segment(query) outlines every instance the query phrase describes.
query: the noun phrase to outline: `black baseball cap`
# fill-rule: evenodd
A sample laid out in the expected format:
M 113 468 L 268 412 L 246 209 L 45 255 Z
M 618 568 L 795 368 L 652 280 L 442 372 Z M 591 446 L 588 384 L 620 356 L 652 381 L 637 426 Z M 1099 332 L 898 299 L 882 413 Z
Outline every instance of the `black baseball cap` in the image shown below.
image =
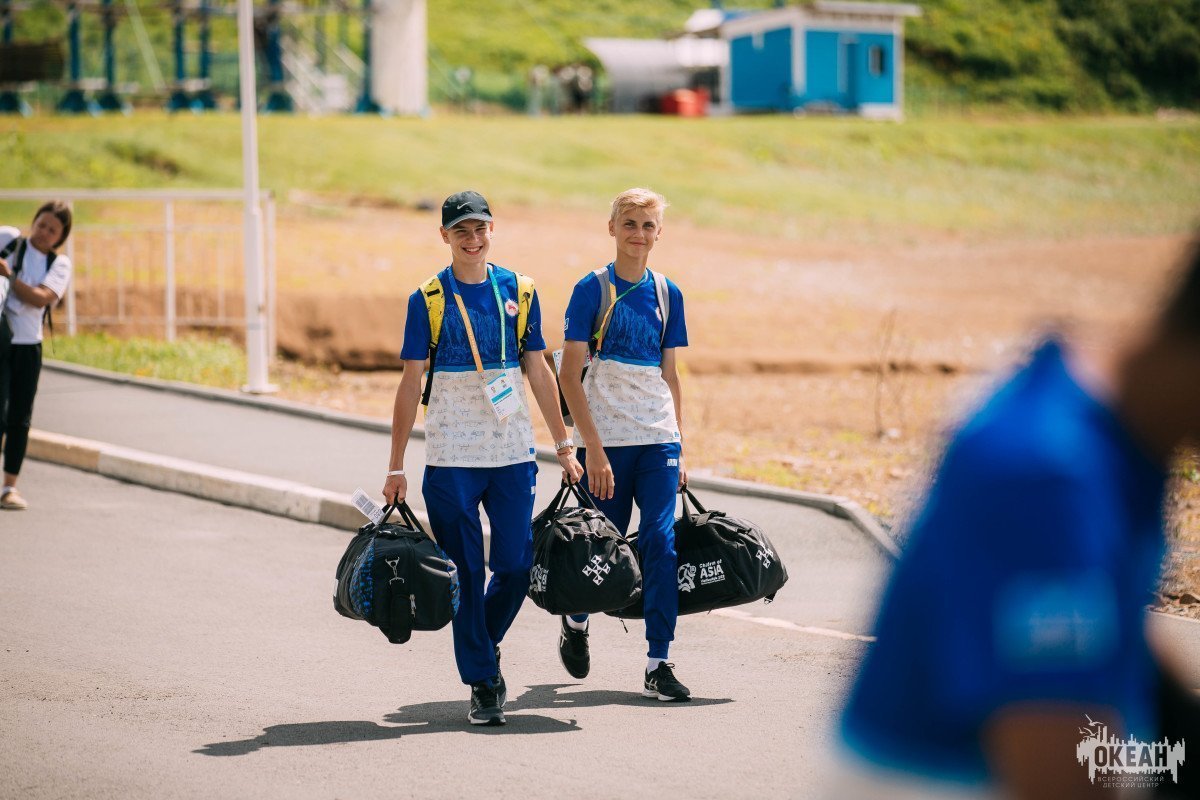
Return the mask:
M 474 191 L 463 191 L 452 195 L 445 200 L 442 206 L 442 227 L 449 229 L 463 220 L 476 219 L 492 222 L 493 218 L 488 203 L 482 195 Z

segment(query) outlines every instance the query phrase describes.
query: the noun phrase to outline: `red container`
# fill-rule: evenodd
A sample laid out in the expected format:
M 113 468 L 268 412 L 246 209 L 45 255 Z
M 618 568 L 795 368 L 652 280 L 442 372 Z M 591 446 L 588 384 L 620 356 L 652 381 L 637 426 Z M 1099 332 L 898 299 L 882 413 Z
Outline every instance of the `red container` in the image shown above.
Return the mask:
M 703 89 L 698 90 L 678 89 L 663 95 L 660 100 L 660 113 L 688 117 L 699 117 L 707 115 L 708 103 L 708 92 Z

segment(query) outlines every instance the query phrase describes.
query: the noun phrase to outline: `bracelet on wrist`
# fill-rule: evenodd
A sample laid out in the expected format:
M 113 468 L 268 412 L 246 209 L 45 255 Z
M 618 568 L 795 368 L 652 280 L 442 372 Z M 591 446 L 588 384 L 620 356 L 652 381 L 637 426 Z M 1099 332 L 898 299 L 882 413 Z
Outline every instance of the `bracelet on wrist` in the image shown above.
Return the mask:
M 388 477 L 395 476 L 404 476 L 406 472 L 402 469 L 397 470 L 391 470 L 386 473 Z
M 555 451 L 560 453 L 565 450 L 574 450 L 574 442 L 570 439 L 555 442 Z

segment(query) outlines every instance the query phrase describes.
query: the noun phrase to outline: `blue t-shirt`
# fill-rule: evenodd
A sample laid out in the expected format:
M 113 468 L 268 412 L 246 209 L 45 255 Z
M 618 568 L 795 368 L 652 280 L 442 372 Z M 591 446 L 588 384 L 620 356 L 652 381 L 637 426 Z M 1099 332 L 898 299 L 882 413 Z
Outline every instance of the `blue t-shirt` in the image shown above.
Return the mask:
M 1004 706 L 1024 701 L 1064 701 L 1095 709 L 1094 719 L 1115 708 L 1131 734 L 1149 743 L 1155 739 L 1154 691 L 1157 670 L 1144 636 L 1144 607 L 1152 598 L 1164 549 L 1162 510 L 1166 472 L 1146 457 L 1110 410 L 1085 392 L 1069 374 L 1059 345 L 1051 340 L 953 437 L 884 595 L 876 624 L 877 641 L 867 652 L 843 716 L 843 733 L 848 745 L 872 761 L 905 771 L 969 782 L 986 782 L 988 775 L 980 738 L 988 717 Z
M 599 357 L 642 366 L 661 366 L 661 350 L 687 346 L 687 335 L 682 291 L 672 282 L 667 279 L 669 310 L 665 335 L 653 278 L 648 269 L 641 282 L 615 304 Z M 601 284 L 595 274 L 590 273 L 575 285 L 566 313 L 565 338 L 569 341 L 589 341 L 594 333 L 595 316 L 601 301 Z M 614 267 L 611 263 L 607 268 L 618 297 L 635 285 L 616 276 Z
M 456 283 L 466 308 L 485 369 L 501 368 L 500 314 L 490 280 L 477 284 Z M 446 267 L 439 275 L 445 294 L 445 307 L 434 371 L 460 372 L 476 369 L 465 327 L 451 287 L 451 267 Z M 423 360 L 427 357 L 431 334 L 428 314 L 422 292 L 418 290 L 410 296 L 401 356 L 402 360 Z M 513 271 L 494 265 L 489 265 L 493 271 L 505 310 L 504 331 L 506 340 L 505 367 L 518 367 L 517 311 L 517 280 Z M 534 290 L 528 320 L 526 351 L 539 351 L 547 349 L 542 334 L 539 298 Z

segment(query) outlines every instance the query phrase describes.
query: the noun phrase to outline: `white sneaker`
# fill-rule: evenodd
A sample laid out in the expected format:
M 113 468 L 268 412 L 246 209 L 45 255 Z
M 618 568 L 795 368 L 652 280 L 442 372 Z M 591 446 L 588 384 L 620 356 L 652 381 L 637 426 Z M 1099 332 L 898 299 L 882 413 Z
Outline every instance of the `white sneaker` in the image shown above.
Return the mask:
M 7 510 L 24 510 L 28 508 L 28 504 L 15 488 L 11 488 L 0 497 L 0 509 Z

